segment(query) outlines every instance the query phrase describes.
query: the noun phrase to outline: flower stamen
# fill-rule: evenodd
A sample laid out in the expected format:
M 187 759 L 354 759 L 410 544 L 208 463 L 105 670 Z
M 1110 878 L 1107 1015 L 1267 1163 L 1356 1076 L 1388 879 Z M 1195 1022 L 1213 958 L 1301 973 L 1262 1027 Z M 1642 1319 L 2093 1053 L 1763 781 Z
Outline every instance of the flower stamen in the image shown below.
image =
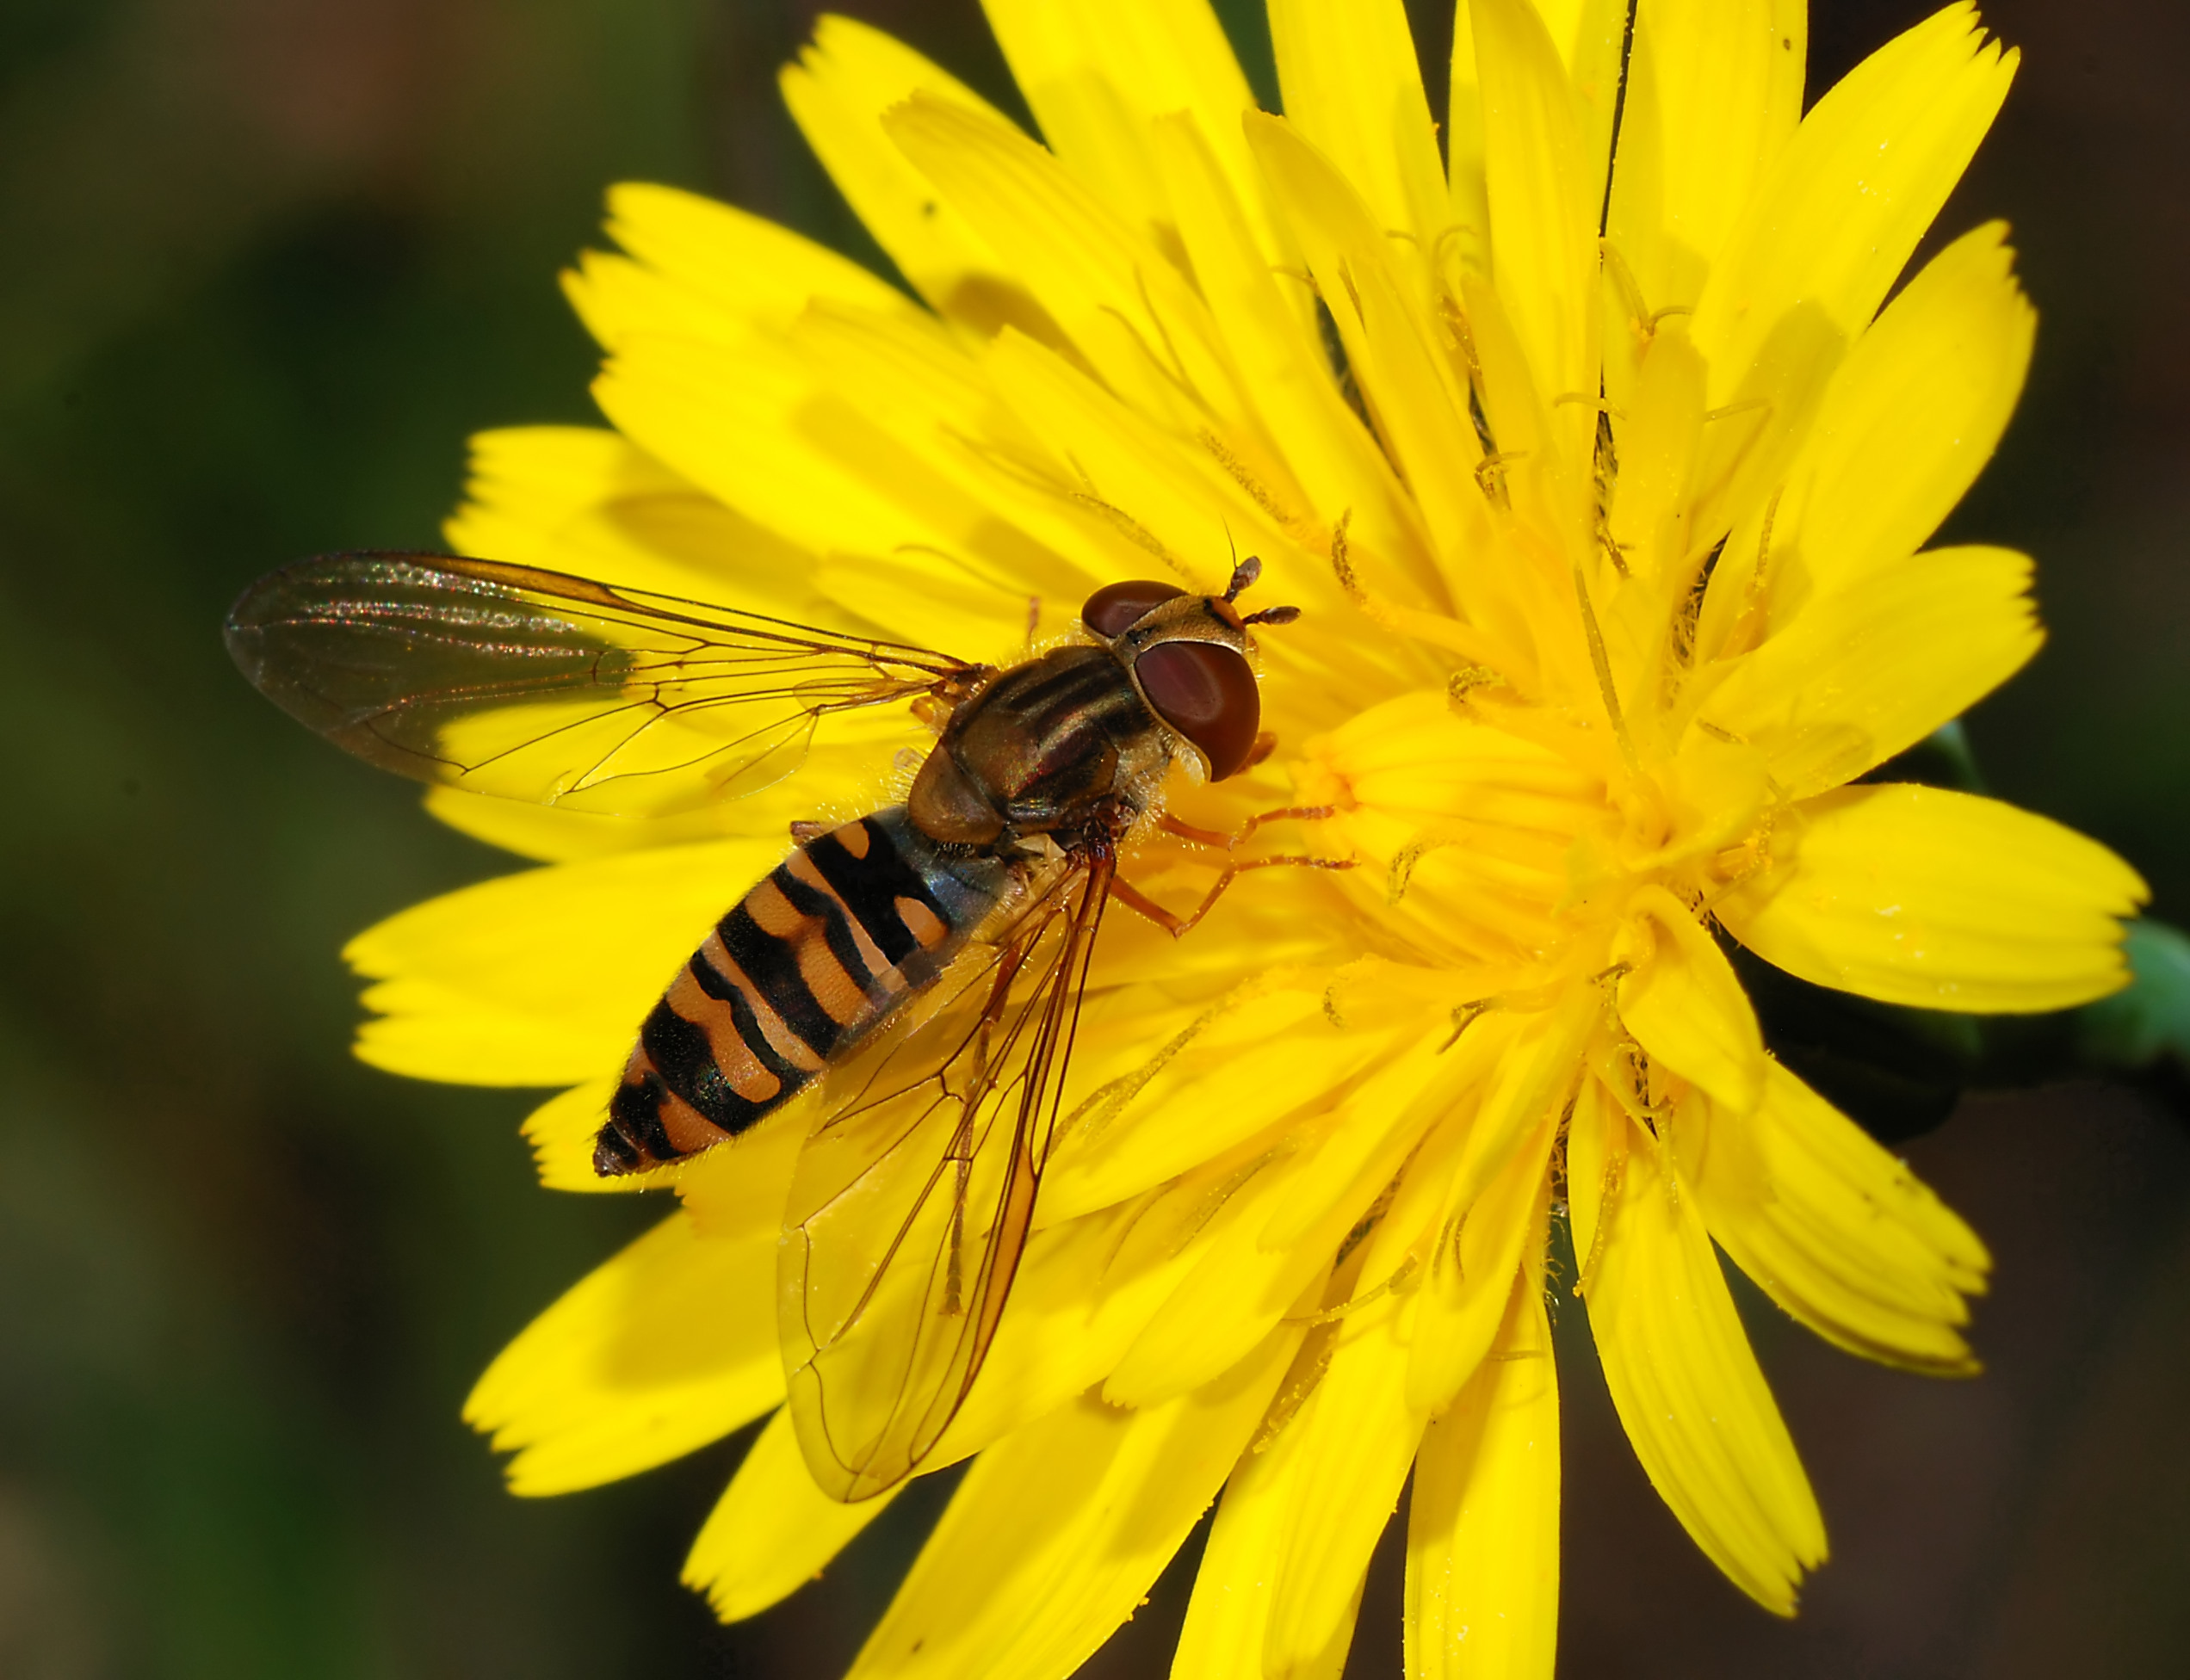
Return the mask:
M 1621 711 L 1606 647 L 1591 602 L 1579 554 L 1572 563 L 1572 577 L 1594 677 L 1622 757 L 1630 774 L 1641 775 L 1641 763 Z

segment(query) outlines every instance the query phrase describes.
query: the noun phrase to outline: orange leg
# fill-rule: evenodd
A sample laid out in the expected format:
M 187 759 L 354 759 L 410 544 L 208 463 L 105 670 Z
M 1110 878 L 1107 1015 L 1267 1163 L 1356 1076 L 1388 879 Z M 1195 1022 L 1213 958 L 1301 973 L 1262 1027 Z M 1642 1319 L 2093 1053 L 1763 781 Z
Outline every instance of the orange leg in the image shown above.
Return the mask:
M 1166 812 L 1158 818 L 1159 830 L 1196 844 L 1228 851 L 1234 850 L 1265 823 L 1287 819 L 1319 820 L 1335 815 L 1336 807 L 1327 806 L 1281 808 L 1256 814 L 1230 835 L 1188 825 Z
M 1356 867 L 1355 860 L 1316 858 L 1304 855 L 1278 855 L 1228 864 L 1196 909 L 1183 917 L 1157 904 L 1119 875 L 1112 877 L 1111 892 L 1121 902 L 1177 937 L 1182 936 L 1204 917 L 1238 875 L 1252 870 L 1277 866 L 1299 867 L 1330 870 L 1345 870 Z

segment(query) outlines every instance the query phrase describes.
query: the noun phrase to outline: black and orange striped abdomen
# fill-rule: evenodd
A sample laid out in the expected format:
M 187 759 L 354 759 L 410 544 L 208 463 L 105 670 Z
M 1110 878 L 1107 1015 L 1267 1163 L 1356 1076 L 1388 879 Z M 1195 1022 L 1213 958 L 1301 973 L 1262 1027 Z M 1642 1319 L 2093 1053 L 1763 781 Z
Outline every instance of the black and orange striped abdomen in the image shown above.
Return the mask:
M 596 1142 L 595 1169 L 604 1177 L 634 1172 L 683 1158 L 745 1130 L 782 1105 L 938 974 L 1007 888 L 1009 866 L 986 856 L 948 856 L 893 807 L 844 825 L 801 846 L 722 917 L 647 1016 Z

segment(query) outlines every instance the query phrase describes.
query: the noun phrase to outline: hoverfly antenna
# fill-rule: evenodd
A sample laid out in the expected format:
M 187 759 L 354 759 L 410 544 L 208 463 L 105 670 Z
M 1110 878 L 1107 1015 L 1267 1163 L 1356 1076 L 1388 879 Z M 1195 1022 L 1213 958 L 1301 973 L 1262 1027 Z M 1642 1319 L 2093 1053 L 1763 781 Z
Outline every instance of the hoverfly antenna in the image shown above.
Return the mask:
M 1237 559 L 1234 547 L 1235 565 L 1222 598 L 1228 602 L 1233 601 L 1247 588 L 1252 587 L 1260 576 L 1262 566 L 1259 557 L 1251 555 L 1241 560 Z
M 1262 571 L 1262 564 L 1258 556 L 1251 555 L 1237 561 L 1223 599 L 1228 604 L 1259 580 Z M 1292 622 L 1299 616 L 1300 608 L 1290 606 L 1281 606 L 1261 610 L 1240 619 L 1242 627 L 1257 624 L 1280 626 Z

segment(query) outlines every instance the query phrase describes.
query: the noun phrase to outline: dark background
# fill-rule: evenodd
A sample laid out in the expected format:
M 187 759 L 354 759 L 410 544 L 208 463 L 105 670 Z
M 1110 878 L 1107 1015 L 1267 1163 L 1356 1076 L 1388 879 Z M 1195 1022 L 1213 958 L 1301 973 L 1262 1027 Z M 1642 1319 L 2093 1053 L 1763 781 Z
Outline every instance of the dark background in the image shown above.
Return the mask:
M 740 1443 L 592 1494 L 517 1502 L 455 1414 L 472 1378 L 511 1333 L 655 1210 L 537 1191 L 515 1128 L 525 1096 L 399 1083 L 347 1059 L 355 994 L 335 955 L 346 936 L 418 899 L 510 866 L 420 816 L 413 791 L 318 745 L 250 693 L 221 654 L 216 626 L 238 586 L 275 563 L 336 547 L 430 545 L 459 489 L 465 435 L 501 423 L 586 420 L 592 354 L 554 289 L 555 269 L 592 237 L 605 184 L 636 176 L 703 188 L 871 254 L 794 136 L 771 81 L 811 17 L 783 0 L 0 0 L 0 713 L 11 723 L 0 842 L 0 1673 L 12 1677 L 831 1675 L 850 1658 L 935 1502 L 906 1500 L 814 1586 L 758 1622 L 721 1631 L 674 1575 Z M 1912 1158 L 1994 1245 L 1999 1272 L 1976 1330 L 1988 1377 L 1940 1385 L 1834 1354 L 1745 1295 L 1759 1347 L 1819 1488 L 1836 1548 L 1795 1624 L 1775 1623 L 1717 1578 L 1652 1497 L 1613 1424 L 1578 1311 L 1562 1326 L 1568 1465 L 1562 1672 L 1571 1675 L 2144 1676 L 2190 1671 L 2190 1145 L 2179 1121 L 2136 1096 L 2088 1085 L 1970 1101 Z M 2119 846 L 2148 874 L 2162 914 L 2190 918 L 2186 442 L 2190 442 L 2190 14 L 2170 0 L 1999 0 L 1988 20 L 2026 54 L 2009 108 L 1942 225 L 2009 217 L 2043 322 L 2032 385 L 2004 450 L 1951 531 L 2034 551 L 2052 640 L 2032 669 L 1971 720 L 1993 785 Z M 851 3 L 1018 109 L 970 0 Z M 1817 0 L 1812 90 L 1929 9 L 1921 0 Z M 1098 1665 L 1118 1675 L 1160 1672 L 1185 1592 L 1178 1569 Z M 1398 1592 L 1389 1544 L 1365 1606 L 1352 1673 L 1396 1675 Z M 1231 5 L 1244 58 L 1274 103 L 1260 19 Z M 1438 104 L 1448 18 L 1417 20 Z

